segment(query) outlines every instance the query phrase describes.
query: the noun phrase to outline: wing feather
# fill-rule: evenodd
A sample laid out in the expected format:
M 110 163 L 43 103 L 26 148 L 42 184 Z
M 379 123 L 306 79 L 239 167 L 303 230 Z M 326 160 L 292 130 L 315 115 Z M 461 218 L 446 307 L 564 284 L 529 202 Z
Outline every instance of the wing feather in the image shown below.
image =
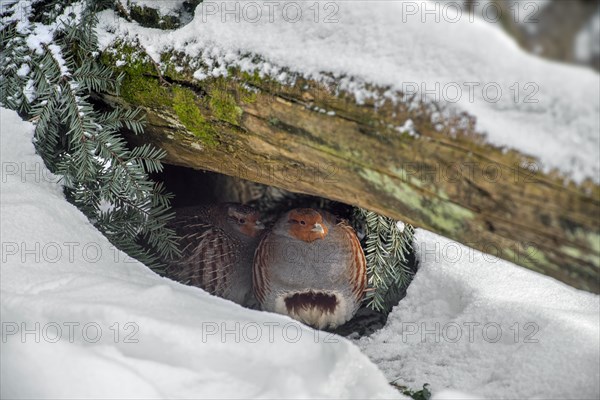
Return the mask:
M 366 259 L 358 238 L 353 228 L 344 221 L 342 220 L 336 225 L 341 229 L 350 245 L 350 254 L 349 261 L 347 268 L 347 275 L 349 278 L 353 289 L 352 291 L 357 301 L 360 302 L 364 295 L 367 283 L 366 264 Z
M 269 275 L 268 264 L 270 257 L 270 240 L 271 234 L 266 234 L 261 240 L 256 250 L 254 258 L 252 279 L 253 281 L 253 288 L 254 294 L 259 303 L 264 303 L 269 287 Z
M 176 220 L 173 225 L 181 239 L 180 241 L 181 257 L 170 263 L 166 271 L 167 276 L 180 282 L 199 287 L 212 294 L 223 296 L 228 286 L 228 279 L 238 258 L 238 252 L 235 245 L 225 232 L 198 218 L 191 218 L 187 215 L 185 219 Z

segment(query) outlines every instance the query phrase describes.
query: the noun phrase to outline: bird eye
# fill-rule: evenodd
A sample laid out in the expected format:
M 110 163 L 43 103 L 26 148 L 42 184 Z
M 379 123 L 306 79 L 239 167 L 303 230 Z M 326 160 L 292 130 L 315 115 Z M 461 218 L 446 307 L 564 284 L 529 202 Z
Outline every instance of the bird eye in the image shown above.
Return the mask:
M 242 218 L 240 219 L 239 220 L 240 225 L 241 224 L 245 224 L 246 220 Z
M 305 221 L 301 220 L 300 223 L 301 225 L 305 225 Z

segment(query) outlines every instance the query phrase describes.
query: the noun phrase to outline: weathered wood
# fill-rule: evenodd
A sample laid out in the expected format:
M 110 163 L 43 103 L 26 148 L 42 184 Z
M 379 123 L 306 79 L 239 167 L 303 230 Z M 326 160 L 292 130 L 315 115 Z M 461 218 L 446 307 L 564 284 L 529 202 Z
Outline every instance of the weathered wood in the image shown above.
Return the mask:
M 564 185 L 562 176 L 536 171 L 535 160 L 513 151 L 503 151 L 488 144 L 468 126 L 458 130 L 458 123 L 448 122 L 453 132 L 435 130 L 430 113 L 425 107 L 416 110 L 388 101 L 375 107 L 371 102 L 359 106 L 350 95 L 336 94 L 316 82 L 299 78 L 292 87 L 231 70 L 229 77 L 194 81 L 189 71 L 174 72 L 169 69 L 164 77 L 172 83 L 169 87 L 160 86 L 152 68 L 128 69 L 122 98 L 105 96 L 104 101 L 145 107 L 148 123 L 146 133 L 132 140 L 154 143 L 167 151 L 169 163 L 217 172 L 301 193 L 316 195 L 363 207 L 441 234 L 464 244 L 553 277 L 579 288 L 599 293 L 600 245 L 600 188 L 591 182 Z M 423 250 L 422 256 L 455 258 L 455 249 L 437 248 Z M 397 130 L 409 117 L 414 123 L 418 137 Z

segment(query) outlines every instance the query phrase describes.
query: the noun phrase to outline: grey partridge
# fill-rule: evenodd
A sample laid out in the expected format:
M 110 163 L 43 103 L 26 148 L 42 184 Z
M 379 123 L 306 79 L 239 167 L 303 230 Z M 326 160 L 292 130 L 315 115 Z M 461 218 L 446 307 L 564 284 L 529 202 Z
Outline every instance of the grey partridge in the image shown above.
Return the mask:
M 194 207 L 177 210 L 175 219 L 171 226 L 181 238 L 180 245 L 181 257 L 169 263 L 165 271 L 166 276 L 183 283 L 199 287 L 210 293 L 232 301 L 242 305 L 252 307 L 255 303 L 252 291 L 252 269 L 253 255 L 264 227 L 259 218 L 259 213 L 250 207 L 235 203 L 226 203 L 222 204 Z
M 263 238 L 256 251 L 253 268 L 253 287 L 255 296 L 263 310 L 284 314 L 319 329 L 336 327 L 351 319 L 358 309 L 363 299 L 367 282 L 365 257 L 355 232 L 346 222 L 325 211 L 310 209 L 294 209 L 285 214 Z

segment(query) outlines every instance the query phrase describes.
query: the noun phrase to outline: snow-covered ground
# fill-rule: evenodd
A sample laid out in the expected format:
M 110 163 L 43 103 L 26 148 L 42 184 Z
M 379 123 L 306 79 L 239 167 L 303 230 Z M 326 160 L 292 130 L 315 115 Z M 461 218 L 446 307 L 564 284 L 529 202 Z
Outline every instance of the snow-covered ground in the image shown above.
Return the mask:
M 403 1 L 282 1 L 276 2 L 229 1 L 223 2 L 206 1 L 196 9 L 196 16 L 188 25 L 170 32 L 144 28 L 116 17 L 111 11 L 103 13 L 98 31 L 102 46 L 107 46 L 116 38 L 137 38 L 158 63 L 161 52 L 171 49 L 180 50 L 193 57 L 201 57 L 205 66 L 199 66 L 195 76 L 201 79 L 206 76 L 226 74 L 228 65 L 260 71 L 285 80 L 285 70 L 321 80 L 328 74 L 341 78 L 341 88 L 353 92 L 359 100 L 370 94 L 362 84 L 366 82 L 410 94 L 417 93 L 417 99 L 440 102 L 447 112 L 466 111 L 476 117 L 479 130 L 487 133 L 490 143 L 516 149 L 539 158 L 541 169 L 556 168 L 579 182 L 588 177 L 600 183 L 600 121 L 600 78 L 593 70 L 546 61 L 526 53 L 498 27 L 499 23 L 492 9 L 486 21 L 470 17 L 453 2 Z
M 487 398 L 529 399 L 596 399 L 600 397 L 600 296 L 577 290 L 555 280 L 461 245 L 427 231 L 417 230 L 416 239 L 421 266 L 404 299 L 395 307 L 384 328 L 370 337 L 360 339 L 356 343 L 384 372 L 390 381 L 396 379 L 414 388 L 428 381 L 434 391 L 449 387 Z
M 65 200 L 56 178 L 47 171 L 31 143 L 33 127 L 11 111 L 1 109 L 1 131 L 2 186 L 0 202 L 2 250 L 1 283 L 1 398 L 237 398 L 244 397 L 397 398 L 402 396 L 386 383 L 393 380 L 417 390 L 429 382 L 437 399 L 482 397 L 493 398 L 596 398 L 600 397 L 599 296 L 573 289 L 557 281 L 481 253 L 422 230 L 417 230 L 417 244 L 421 267 L 406 296 L 393 311 L 385 328 L 370 337 L 350 341 L 306 328 L 282 316 L 245 309 L 199 290 L 164 279 L 114 249 L 77 209 Z
M 0 108 L 2 176 L 0 204 L 2 252 L 0 306 L 2 327 L 0 388 L 2 398 L 249 398 L 402 398 L 371 361 L 347 340 L 310 329 L 282 316 L 244 309 L 236 304 L 211 296 L 199 289 L 182 285 L 161 277 L 113 248 L 79 211 L 65 200 L 59 183 L 46 169 L 31 143 L 33 126 L 20 120 L 15 112 Z

